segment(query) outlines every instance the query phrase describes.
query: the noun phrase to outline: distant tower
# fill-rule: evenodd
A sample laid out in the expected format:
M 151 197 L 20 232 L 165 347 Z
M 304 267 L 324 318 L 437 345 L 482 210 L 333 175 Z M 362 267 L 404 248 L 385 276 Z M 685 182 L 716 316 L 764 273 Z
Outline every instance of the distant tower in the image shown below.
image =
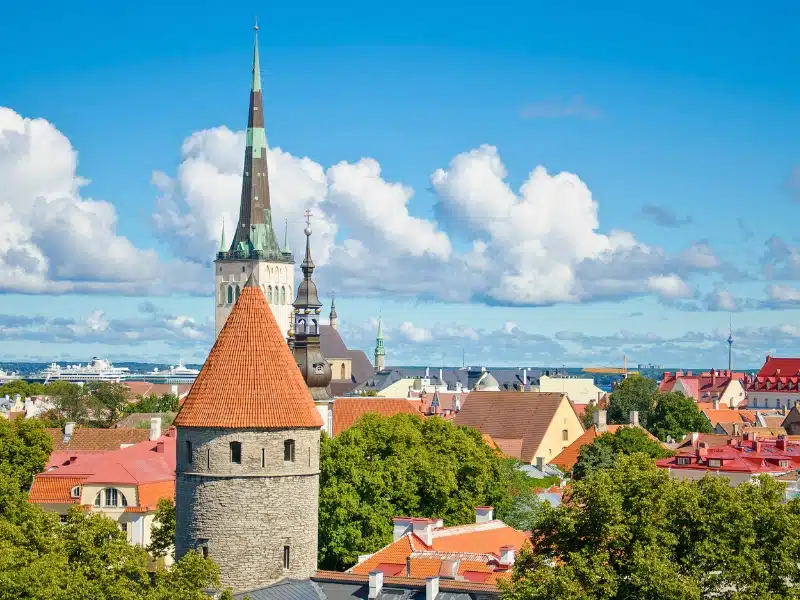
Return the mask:
M 176 494 L 176 558 L 194 549 L 213 559 L 219 567 L 222 587 L 230 587 L 236 592 L 264 586 L 285 578 L 308 579 L 317 569 L 317 549 L 320 431 L 322 420 L 265 297 L 250 276 L 174 422 L 177 429 Z
M 338 317 L 335 306 L 335 295 L 332 295 L 332 299 L 331 308 L 329 316 L 329 321 L 330 325 L 334 330 L 338 330 Z
M 382 318 L 379 317 L 378 329 L 376 338 L 375 359 L 374 365 L 376 372 L 382 371 L 385 367 L 385 352 L 383 335 L 382 330 Z
M 294 320 L 292 328 L 293 335 L 290 344 L 293 350 L 294 358 L 307 385 L 316 406 L 322 418 L 326 432 L 332 435 L 332 406 L 333 400 L 328 387 L 332 378 L 331 366 L 322 354 L 320 343 L 320 314 L 322 305 L 318 297 L 317 288 L 311 277 L 315 267 L 310 252 L 310 237 L 312 232 L 310 224 L 311 211 L 306 211 L 307 224 L 305 229 L 306 243 L 305 257 L 301 266 L 304 278 L 299 284 L 294 305 Z
M 728 367 L 729 372 L 732 373 L 732 348 L 734 341 L 732 334 L 732 318 L 729 322 L 729 336 L 727 340 L 728 346 L 729 348 Z
M 286 245 L 282 251 L 273 228 L 267 165 L 267 144 L 264 121 L 258 47 L 258 26 L 256 25 L 255 41 L 249 111 L 239 218 L 230 247 L 225 246 L 223 234 L 222 244 L 215 260 L 216 309 L 215 313 L 216 335 L 220 332 L 236 300 L 249 276 L 253 274 L 282 330 L 291 320 L 291 302 L 294 286 L 294 260 Z

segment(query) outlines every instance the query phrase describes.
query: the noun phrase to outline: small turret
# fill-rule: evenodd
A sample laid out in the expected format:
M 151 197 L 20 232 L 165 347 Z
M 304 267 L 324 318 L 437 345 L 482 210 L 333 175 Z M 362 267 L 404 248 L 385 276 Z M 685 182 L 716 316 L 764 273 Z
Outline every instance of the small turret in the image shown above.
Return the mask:
M 334 330 L 338 330 L 338 316 L 336 311 L 335 302 L 335 295 L 332 295 L 331 310 L 330 309 L 329 319 L 330 325 Z
M 382 317 L 379 317 L 378 328 L 376 339 L 375 358 L 375 364 L 374 364 L 376 372 L 382 371 L 385 367 L 385 352 L 383 335 L 382 330 Z

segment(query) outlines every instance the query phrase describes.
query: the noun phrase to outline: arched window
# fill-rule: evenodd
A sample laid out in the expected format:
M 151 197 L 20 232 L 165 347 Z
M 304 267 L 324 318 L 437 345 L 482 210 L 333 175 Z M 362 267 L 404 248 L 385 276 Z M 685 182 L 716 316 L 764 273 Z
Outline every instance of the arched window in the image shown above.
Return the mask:
M 295 441 L 292 439 L 288 439 L 284 441 L 284 462 L 295 462 Z
M 341 375 L 340 379 L 344 380 L 346 376 L 346 369 L 344 363 L 342 363 L 341 365 L 340 372 L 341 370 Z
M 272 304 L 273 303 L 272 294 L 273 296 L 272 288 L 271 284 L 268 288 L 267 295 L 267 300 L 269 304 Z
M 101 507 L 127 507 L 127 500 L 122 492 L 115 488 L 106 488 L 97 493 L 94 502 L 94 506 Z
M 237 301 L 238 301 L 241 291 L 241 289 L 239 285 L 237 285 L 236 288 L 236 293 L 235 297 Z
M 280 290 L 280 304 L 283 305 L 286 303 L 286 292 L 285 287 L 282 286 Z
M 241 442 L 230 442 L 230 452 L 231 462 L 237 464 L 241 464 L 241 453 L 242 447 Z
M 229 285 L 227 289 L 227 303 L 232 305 L 233 301 L 233 287 Z

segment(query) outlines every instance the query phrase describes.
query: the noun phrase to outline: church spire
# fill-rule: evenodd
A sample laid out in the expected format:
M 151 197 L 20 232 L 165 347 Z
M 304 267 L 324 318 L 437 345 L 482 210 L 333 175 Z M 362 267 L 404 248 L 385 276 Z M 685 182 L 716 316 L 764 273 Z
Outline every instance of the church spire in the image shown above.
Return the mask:
M 225 241 L 225 223 L 224 218 L 223 216 L 222 225 L 220 242 L 219 253 L 223 253 L 227 251 L 227 249 Z
M 375 361 L 374 365 L 376 372 L 382 371 L 385 367 L 385 354 L 384 341 L 382 329 L 382 316 L 379 316 L 378 329 L 376 338 L 375 357 Z
M 330 326 L 334 329 L 338 330 L 338 315 L 336 311 L 335 302 L 335 294 L 332 292 L 331 311 L 330 309 L 329 320 Z
M 267 143 L 264 125 L 263 106 L 258 41 L 258 24 L 254 26 L 255 34 L 250 99 L 239 219 L 229 252 L 236 258 L 256 259 L 261 258 L 291 263 L 291 256 L 286 256 L 279 246 L 272 224 L 272 220 L 267 161 Z

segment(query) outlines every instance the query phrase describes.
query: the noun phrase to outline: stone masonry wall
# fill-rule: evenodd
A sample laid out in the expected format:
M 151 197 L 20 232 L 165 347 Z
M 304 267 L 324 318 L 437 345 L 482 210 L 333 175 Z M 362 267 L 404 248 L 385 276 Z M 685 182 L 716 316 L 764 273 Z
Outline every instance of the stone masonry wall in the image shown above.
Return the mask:
M 316 570 L 317 557 L 319 471 L 319 429 L 273 430 L 238 430 L 178 428 L 176 482 L 176 553 L 179 558 L 190 549 L 208 547 L 208 556 L 220 566 L 221 585 L 240 591 L 267 585 L 285 577 L 307 578 Z M 295 439 L 295 462 L 283 462 L 285 439 Z M 231 463 L 230 444 L 233 440 L 242 443 L 242 463 Z M 284 570 L 284 546 L 290 547 L 290 566 Z M 187 460 L 187 440 L 191 441 L 191 462 Z M 264 464 L 262 468 L 262 448 L 264 452 Z

